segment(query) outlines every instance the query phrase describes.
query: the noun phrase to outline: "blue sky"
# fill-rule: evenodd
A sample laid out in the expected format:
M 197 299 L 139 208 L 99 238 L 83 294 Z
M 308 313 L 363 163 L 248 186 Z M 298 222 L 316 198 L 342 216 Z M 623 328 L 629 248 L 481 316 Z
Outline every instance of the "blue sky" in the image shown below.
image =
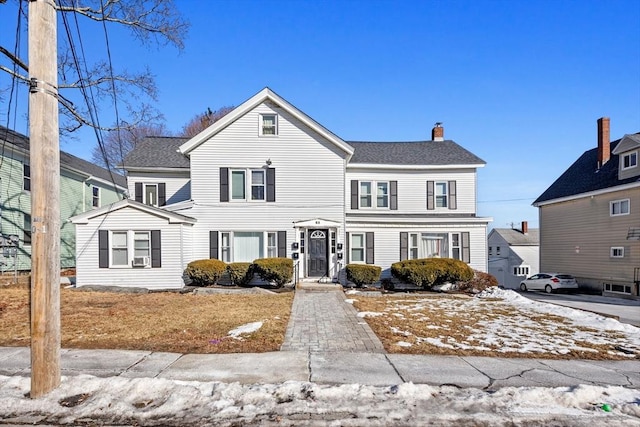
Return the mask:
M 115 69 L 141 70 L 147 65 L 155 75 L 160 94 L 156 107 L 164 114 L 168 128 L 176 132 L 196 113 L 229 105 L 237 105 L 267 86 L 345 140 L 402 141 L 429 139 L 434 122 L 444 122 L 445 138 L 453 140 L 488 162 L 479 172 L 478 215 L 494 217 L 493 228 L 528 220 L 531 228 L 538 226 L 538 213 L 530 204 L 586 150 L 596 147 L 596 119 L 610 116 L 612 140 L 640 131 L 640 1 L 559 1 L 194 1 L 178 1 L 178 8 L 192 24 L 182 53 L 171 47 L 150 48 L 137 45 L 126 31 L 112 26 L 108 30 Z M 96 140 L 92 132 L 82 131 L 78 139 L 61 142 L 61 149 L 88 159 Z M 13 47 L 13 35 L 3 29 L 15 27 L 14 5 L 0 5 L 0 46 Z M 106 57 L 102 27 L 88 25 L 82 34 L 94 55 Z M 6 93 L 2 96 L 0 120 L 7 121 Z M 26 133 L 26 124 L 18 118 L 15 129 Z M 8 83 L 6 76 L 0 76 L 0 87 Z M 26 91 L 22 90 L 20 102 L 26 104 Z

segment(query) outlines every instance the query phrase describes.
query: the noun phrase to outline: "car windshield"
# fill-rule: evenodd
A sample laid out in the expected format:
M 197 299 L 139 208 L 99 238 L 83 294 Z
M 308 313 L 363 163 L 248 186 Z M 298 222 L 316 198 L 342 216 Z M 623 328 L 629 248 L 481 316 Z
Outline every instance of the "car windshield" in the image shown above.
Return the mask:
M 566 274 L 560 274 L 555 276 L 558 278 L 561 279 L 574 279 L 574 277 L 570 275 Z

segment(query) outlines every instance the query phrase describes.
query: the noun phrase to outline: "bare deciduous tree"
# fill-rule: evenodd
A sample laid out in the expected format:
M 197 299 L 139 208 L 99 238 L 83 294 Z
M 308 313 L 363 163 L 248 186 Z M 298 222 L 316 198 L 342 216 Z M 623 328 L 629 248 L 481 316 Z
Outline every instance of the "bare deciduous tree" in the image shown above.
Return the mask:
M 61 119 L 61 134 L 68 135 L 82 126 L 91 126 L 103 131 L 125 130 L 135 133 L 140 129 L 156 126 L 149 123 L 158 123 L 162 116 L 148 102 L 157 100 L 157 90 L 153 76 L 148 69 L 138 72 L 112 69 L 110 61 L 106 59 L 88 65 L 79 39 L 80 29 L 75 27 L 78 17 L 95 21 L 107 35 L 103 24 L 118 24 L 130 30 L 134 38 L 146 45 L 153 43 L 163 45 L 170 44 L 182 50 L 189 25 L 179 13 L 172 0 L 57 0 L 61 43 L 58 60 L 59 74 L 58 82 Z M 1 70 L 28 84 L 28 64 L 6 47 L 0 46 L 0 60 L 4 60 L 6 65 L 0 64 Z M 118 118 L 115 125 L 100 123 L 99 107 L 105 99 L 119 104 Z M 19 2 L 22 13 L 22 19 L 26 18 L 26 11 Z M 74 89 L 82 95 L 73 95 Z
M 232 106 L 226 106 L 214 111 L 212 111 L 209 107 L 205 113 L 198 114 L 185 125 L 182 129 L 180 136 L 189 137 L 193 137 L 211 125 L 219 120 L 235 108 Z
M 92 161 L 97 164 L 104 167 L 115 167 L 123 164 L 124 159 L 129 152 L 134 149 L 138 142 L 149 136 L 171 136 L 165 125 L 161 123 L 155 124 L 140 124 L 134 127 L 124 125 L 121 129 L 109 132 L 104 139 L 102 146 L 95 146 L 92 152 Z

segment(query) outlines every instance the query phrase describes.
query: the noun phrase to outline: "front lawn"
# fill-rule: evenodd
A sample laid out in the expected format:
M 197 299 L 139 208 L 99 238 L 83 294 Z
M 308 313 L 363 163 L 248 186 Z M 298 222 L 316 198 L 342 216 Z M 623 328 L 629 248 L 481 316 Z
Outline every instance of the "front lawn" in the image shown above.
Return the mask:
M 532 301 L 512 291 L 501 291 L 496 289 L 485 297 L 472 297 L 461 295 L 432 294 L 371 297 L 356 293 L 347 296 L 380 339 L 388 353 L 513 357 L 568 359 L 640 359 L 640 328 L 620 323 L 616 320 L 578 310 Z
M 293 292 L 273 294 L 198 295 L 167 292 L 136 294 L 101 292 L 87 292 L 69 289 L 61 289 L 61 331 L 63 348 L 94 349 L 128 349 L 185 353 L 221 353 L 277 351 L 283 342 L 293 299 Z M 29 313 L 29 287 L 24 285 L 0 287 L 0 346 L 30 346 Z M 236 338 L 228 334 L 241 326 Z

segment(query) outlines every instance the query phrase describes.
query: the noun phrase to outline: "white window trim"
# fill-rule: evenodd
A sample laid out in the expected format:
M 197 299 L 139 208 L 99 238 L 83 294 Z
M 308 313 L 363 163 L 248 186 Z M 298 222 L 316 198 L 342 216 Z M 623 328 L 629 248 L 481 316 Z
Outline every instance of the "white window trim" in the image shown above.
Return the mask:
M 29 193 L 31 190 L 31 179 L 30 168 L 30 164 L 26 163 L 23 163 L 23 171 L 22 178 L 23 176 L 22 187 L 22 191 Z M 24 184 L 25 182 L 29 182 L 29 189 L 25 189 L 25 185 Z M 29 174 L 26 174 L 26 168 L 30 169 L 29 170 Z
M 269 248 L 270 248 L 268 239 L 270 234 L 274 234 L 275 244 L 275 256 L 276 258 L 279 245 L 278 238 L 278 231 L 246 230 L 238 230 L 230 231 L 226 230 L 219 233 L 218 242 L 219 253 L 218 254 L 218 259 L 230 263 L 235 262 L 234 257 L 233 243 L 235 233 L 262 233 L 263 236 L 262 241 L 262 251 L 264 259 L 269 257 Z M 223 246 L 223 235 L 228 235 L 228 246 Z M 228 249 L 229 260 L 225 261 L 223 254 L 225 248 Z
M 148 255 L 149 261 L 148 265 L 141 267 L 135 267 L 136 269 L 145 268 L 151 268 L 151 254 L 152 250 L 151 245 L 151 230 L 140 230 L 138 229 L 134 230 L 128 229 L 126 230 L 120 229 L 118 230 L 109 230 L 109 268 L 114 269 L 133 269 L 133 259 L 135 256 L 135 237 L 136 233 L 146 233 L 148 238 L 149 246 Z M 114 241 L 113 234 L 116 233 L 126 233 L 126 240 L 127 260 L 127 264 L 113 264 L 113 257 Z
M 513 276 L 524 276 L 528 277 L 530 274 L 530 266 L 528 265 L 513 265 L 511 271 Z
M 279 119 L 278 114 L 274 113 L 262 113 L 260 114 L 259 115 L 259 136 L 264 137 L 277 137 L 279 133 Z M 272 116 L 274 117 L 274 121 L 275 133 L 273 134 L 264 134 L 264 117 L 266 117 L 267 116 Z
M 101 188 L 96 186 L 91 186 L 91 191 L 92 201 L 91 199 L 92 208 L 96 209 L 96 208 L 100 207 L 101 201 Z M 94 190 L 95 192 L 97 189 L 97 195 L 94 194 Z M 97 205 L 95 202 L 97 199 Z
M 611 247 L 610 250 L 610 257 L 613 258 L 624 258 L 625 254 L 625 248 L 623 247 Z M 620 255 L 615 255 L 616 250 L 620 252 Z
M 623 155 L 621 157 L 621 170 L 625 170 L 634 168 L 638 166 L 638 151 L 634 151 Z M 635 158 L 635 163 L 625 167 L 624 162 L 625 158 L 629 157 L 630 160 L 632 156 Z
M 358 205 L 359 209 L 368 210 L 390 210 L 391 199 L 390 190 L 391 186 L 390 181 L 384 180 L 379 181 L 373 180 L 358 180 Z M 387 202 L 387 207 L 378 207 L 378 184 L 387 184 L 387 192 L 386 196 Z M 362 183 L 370 183 L 370 193 L 368 193 L 369 198 L 372 206 L 367 207 L 362 205 L 361 200 L 363 196 L 362 189 Z
M 158 207 L 159 203 L 158 202 L 159 191 L 159 187 L 157 183 L 143 183 L 142 185 L 143 199 L 143 203 L 150 206 Z M 156 199 L 155 203 L 148 203 L 147 200 L 147 187 L 155 187 L 156 191 L 155 193 L 156 197 Z
M 437 209 L 449 209 L 449 185 L 448 181 L 434 181 L 434 207 L 437 211 Z M 444 194 L 438 194 L 438 188 L 444 183 Z M 444 206 L 438 206 L 438 198 L 444 198 Z
M 603 283 L 603 287 L 604 291 L 612 293 L 627 295 L 631 295 L 632 293 L 632 287 L 629 285 L 620 285 L 613 283 Z M 619 286 L 623 286 L 625 290 L 625 291 L 618 291 L 612 290 L 612 289 L 614 285 Z M 629 292 L 626 292 L 626 288 L 627 289 L 629 289 Z
M 354 233 L 349 233 L 349 263 L 358 264 L 366 264 L 367 255 L 366 252 L 366 232 L 358 232 Z M 357 261 L 353 260 L 353 249 L 362 249 L 362 261 Z M 353 240 L 354 236 L 362 236 L 362 246 L 353 246 Z
M 236 203 L 262 203 L 266 202 L 267 196 L 267 177 L 266 170 L 262 168 L 229 168 L 229 176 L 228 180 L 229 184 L 229 202 Z M 244 177 L 245 189 L 244 193 L 245 197 L 241 199 L 239 198 L 233 198 L 233 172 L 244 172 Z M 262 199 L 252 199 L 252 172 L 260 172 L 263 176 L 263 186 L 264 190 Z
M 629 215 L 630 213 L 630 199 L 626 198 L 628 199 L 622 199 L 611 201 L 610 200 L 609 206 L 610 217 L 618 216 Z M 627 206 L 627 211 L 625 212 L 617 213 L 613 213 L 613 205 L 618 204 L 622 205 L 623 201 L 624 203 L 626 200 Z

